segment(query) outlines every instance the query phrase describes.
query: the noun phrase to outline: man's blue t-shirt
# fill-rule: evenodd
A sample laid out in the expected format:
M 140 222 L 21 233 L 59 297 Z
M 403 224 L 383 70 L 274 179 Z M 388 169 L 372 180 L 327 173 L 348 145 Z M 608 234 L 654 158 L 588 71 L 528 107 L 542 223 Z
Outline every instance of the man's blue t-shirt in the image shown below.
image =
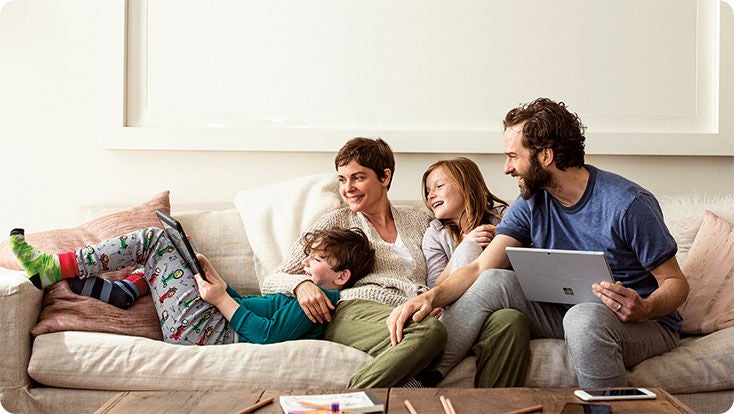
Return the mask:
M 555 249 L 601 251 L 605 253 L 616 281 L 620 281 L 624 286 L 636 290 L 644 299 L 658 288 L 658 283 L 650 271 L 668 260 L 676 254 L 677 246 L 665 224 L 660 206 L 652 194 L 635 183 L 615 174 L 585 165 L 590 174 L 586 189 L 578 203 L 569 207 L 563 205 L 545 191 L 540 191 L 528 200 L 518 197 L 505 214 L 495 233 L 510 236 L 528 247 Z M 680 329 L 682 321 L 679 311 L 675 312 L 655 320 L 676 330 Z

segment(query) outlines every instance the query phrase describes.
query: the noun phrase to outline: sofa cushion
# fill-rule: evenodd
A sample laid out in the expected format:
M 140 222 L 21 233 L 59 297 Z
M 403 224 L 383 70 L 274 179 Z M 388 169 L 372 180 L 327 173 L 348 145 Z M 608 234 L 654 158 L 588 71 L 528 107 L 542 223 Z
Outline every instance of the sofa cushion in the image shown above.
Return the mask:
M 123 390 L 240 390 L 246 388 L 296 389 L 312 388 L 346 388 L 350 377 L 365 363 L 371 359 L 367 354 L 350 347 L 326 341 L 312 340 L 300 340 L 267 345 L 241 343 L 228 345 L 196 346 L 175 345 L 144 338 L 90 332 L 60 332 L 40 336 L 35 339 L 28 372 L 31 377 L 42 384 L 49 386 L 78 389 Z
M 660 205 L 667 225 L 678 246 L 677 258 L 679 263 L 683 262 L 691 246 L 703 219 L 702 211 L 709 210 L 730 222 L 734 222 L 734 194 L 726 194 L 709 196 L 697 194 L 692 195 L 664 196 L 659 197 Z
M 529 363 L 523 387 L 554 387 L 569 388 L 579 386 L 572 361 L 565 342 L 560 339 L 543 338 L 530 340 L 530 356 Z M 438 387 L 463 388 L 473 388 L 476 371 L 476 357 L 471 354 L 465 358 L 451 370 L 441 382 Z
M 5 398 L 4 392 L 10 398 L 30 382 L 26 372 L 26 364 L 31 355 L 31 339 L 26 330 L 35 323 L 41 305 L 42 293 L 29 282 L 24 273 L 0 268 L 0 312 L 3 322 L 3 333 L 0 337 L 0 349 L 2 353 L 0 360 L 0 396 Z M 0 406 L 0 413 L 4 412 Z M 10 405 L 5 407 L 10 409 Z
M 255 267 L 252 250 L 250 246 L 238 211 L 233 208 L 216 211 L 212 210 L 190 211 L 178 213 L 174 213 L 174 217 L 179 220 L 190 238 L 195 249 L 206 255 L 222 278 L 242 295 L 260 295 L 258 282 L 255 273 Z
M 708 333 L 734 325 L 734 226 L 710 211 L 705 211 L 703 221 L 686 258 L 680 267 L 690 284 L 690 292 L 687 299 L 680 309 L 685 321 L 680 332 L 689 333 Z
M 635 366 L 629 371 L 628 382 L 630 386 L 655 387 L 663 388 L 671 394 L 700 392 L 733 389 L 734 381 L 731 347 L 734 342 L 734 326 L 703 336 L 696 336 L 683 338 L 680 345 L 671 351 L 645 360 Z
M 160 324 L 154 304 L 149 295 L 142 297 L 126 310 L 118 308 L 93 298 L 78 295 L 72 291 L 65 280 L 48 287 L 44 296 L 43 305 L 38 321 L 30 333 L 35 336 L 56 332 L 67 331 L 78 331 L 101 332 L 138 336 L 159 340 L 163 339 Z
M 551 338 L 545 338 L 541 339 L 535 339 L 530 341 L 530 352 L 531 356 L 524 384 L 527 387 L 577 387 L 578 383 L 572 359 L 564 340 Z

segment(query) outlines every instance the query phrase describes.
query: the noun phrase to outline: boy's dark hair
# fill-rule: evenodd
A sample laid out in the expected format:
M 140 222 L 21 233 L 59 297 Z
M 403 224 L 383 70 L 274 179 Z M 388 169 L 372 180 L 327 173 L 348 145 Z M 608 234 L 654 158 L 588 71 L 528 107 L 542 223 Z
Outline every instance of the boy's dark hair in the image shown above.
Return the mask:
M 546 148 L 553 149 L 556 167 L 562 171 L 569 167 L 580 167 L 584 165 L 585 128 L 577 114 L 569 111 L 563 102 L 555 102 L 547 98 L 538 98 L 532 102 L 520 106 L 509 111 L 503 121 L 505 130 L 511 126 L 524 122 L 523 131 L 523 145 L 532 150 L 533 155 Z
M 375 252 L 365 234 L 361 229 L 354 227 L 349 229 L 337 227 L 321 229 L 306 233 L 302 239 L 305 254 L 310 255 L 313 250 L 322 251 L 335 262 L 333 267 L 334 271 L 350 270 L 351 276 L 342 288 L 350 288 L 359 280 L 372 271 L 375 259 Z
M 335 160 L 335 168 L 346 165 L 353 160 L 362 166 L 369 168 L 374 171 L 379 179 L 384 179 L 386 176 L 384 170 L 389 169 L 393 178 L 394 176 L 395 164 L 394 155 L 390 147 L 385 141 L 380 138 L 373 139 L 361 137 L 351 139 L 344 144 L 337 154 Z M 389 189 L 393 180 L 392 177 L 387 187 Z

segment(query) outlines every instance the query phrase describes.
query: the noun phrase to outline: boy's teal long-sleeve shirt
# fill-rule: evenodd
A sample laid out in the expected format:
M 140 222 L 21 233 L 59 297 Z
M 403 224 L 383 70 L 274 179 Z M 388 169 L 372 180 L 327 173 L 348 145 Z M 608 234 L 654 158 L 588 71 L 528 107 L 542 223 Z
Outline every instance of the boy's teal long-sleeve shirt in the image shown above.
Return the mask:
M 263 296 L 242 296 L 235 290 L 228 286 L 227 293 L 240 305 L 231 318 L 230 325 L 238 333 L 238 342 L 246 342 L 258 344 L 266 344 L 275 343 L 298 339 L 312 339 L 319 338 L 326 328 L 326 324 L 313 323 L 306 316 L 296 298 L 280 294 L 270 294 Z M 335 307 L 339 297 L 339 291 L 322 289 Z

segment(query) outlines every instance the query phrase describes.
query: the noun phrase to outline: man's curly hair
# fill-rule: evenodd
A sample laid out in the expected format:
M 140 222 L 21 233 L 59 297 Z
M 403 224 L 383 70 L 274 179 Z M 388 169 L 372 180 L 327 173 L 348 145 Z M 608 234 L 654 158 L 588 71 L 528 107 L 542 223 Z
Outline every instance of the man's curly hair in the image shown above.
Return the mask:
M 555 102 L 547 98 L 539 98 L 531 102 L 520 106 L 509 111 L 504 120 L 504 129 L 525 122 L 523 129 L 523 145 L 532 150 L 533 155 L 544 149 L 549 148 L 553 150 L 556 167 L 562 171 L 570 167 L 579 167 L 584 165 L 585 145 L 585 138 L 584 134 L 586 129 L 577 114 L 569 111 L 563 102 Z

